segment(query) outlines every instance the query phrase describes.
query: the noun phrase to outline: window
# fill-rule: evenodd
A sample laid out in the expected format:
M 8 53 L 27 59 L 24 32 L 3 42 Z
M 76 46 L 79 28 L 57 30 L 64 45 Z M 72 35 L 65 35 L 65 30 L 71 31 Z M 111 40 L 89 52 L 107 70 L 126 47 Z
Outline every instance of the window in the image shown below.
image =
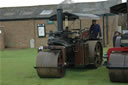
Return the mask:
M 39 14 L 42 15 L 48 15 L 52 13 L 54 11 L 52 10 L 44 10 Z

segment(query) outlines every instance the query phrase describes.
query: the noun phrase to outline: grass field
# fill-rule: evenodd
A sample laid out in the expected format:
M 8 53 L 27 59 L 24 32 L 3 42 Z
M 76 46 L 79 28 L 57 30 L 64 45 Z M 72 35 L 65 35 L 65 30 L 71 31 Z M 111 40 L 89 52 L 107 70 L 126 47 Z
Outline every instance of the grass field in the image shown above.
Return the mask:
M 35 69 L 33 68 L 35 65 L 35 61 L 37 53 L 36 49 L 23 49 L 19 50 L 10 50 L 0 51 L 0 85 L 128 85 L 127 83 L 114 83 L 110 82 L 108 74 L 108 70 L 103 66 L 97 69 L 67 69 L 66 74 L 64 78 L 44 78 L 40 79 L 37 75 Z

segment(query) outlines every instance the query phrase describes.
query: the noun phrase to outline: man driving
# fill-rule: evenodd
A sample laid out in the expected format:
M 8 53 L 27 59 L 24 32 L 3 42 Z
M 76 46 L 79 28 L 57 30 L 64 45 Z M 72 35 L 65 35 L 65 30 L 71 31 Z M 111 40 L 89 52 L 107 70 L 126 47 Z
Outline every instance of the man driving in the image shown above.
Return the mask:
M 92 20 L 92 24 L 89 30 L 90 38 L 91 39 L 100 39 L 101 37 L 101 29 L 99 23 L 98 25 L 96 20 Z

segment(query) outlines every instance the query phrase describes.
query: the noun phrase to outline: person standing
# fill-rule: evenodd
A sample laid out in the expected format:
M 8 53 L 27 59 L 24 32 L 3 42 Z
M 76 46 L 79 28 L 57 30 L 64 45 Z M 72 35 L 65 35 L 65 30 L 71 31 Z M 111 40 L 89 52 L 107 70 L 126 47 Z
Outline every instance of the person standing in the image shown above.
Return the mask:
M 92 20 L 92 24 L 89 30 L 90 38 L 91 39 L 101 39 L 101 29 L 99 23 L 98 25 L 96 20 Z
M 113 38 L 113 47 L 116 47 L 118 44 L 119 43 L 121 42 L 115 42 L 117 41 L 117 37 L 121 36 L 121 33 L 117 31 L 115 31 Z

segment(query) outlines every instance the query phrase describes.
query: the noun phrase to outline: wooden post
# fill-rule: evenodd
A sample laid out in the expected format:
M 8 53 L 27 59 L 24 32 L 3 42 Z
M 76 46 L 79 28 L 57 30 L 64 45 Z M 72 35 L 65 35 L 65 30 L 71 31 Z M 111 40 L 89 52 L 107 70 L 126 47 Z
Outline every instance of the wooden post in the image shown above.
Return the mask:
M 105 35 L 104 30 L 105 32 L 105 25 L 104 27 L 105 23 L 104 21 L 105 19 L 103 14 L 103 45 L 105 48 Z
M 108 20 L 108 15 L 106 13 L 106 32 L 107 44 L 108 49 L 109 47 L 109 33 L 108 35 L 109 31 Z
M 4 27 L 0 27 L 0 50 L 3 50 L 5 48 L 4 39 L 4 33 L 2 28 Z

